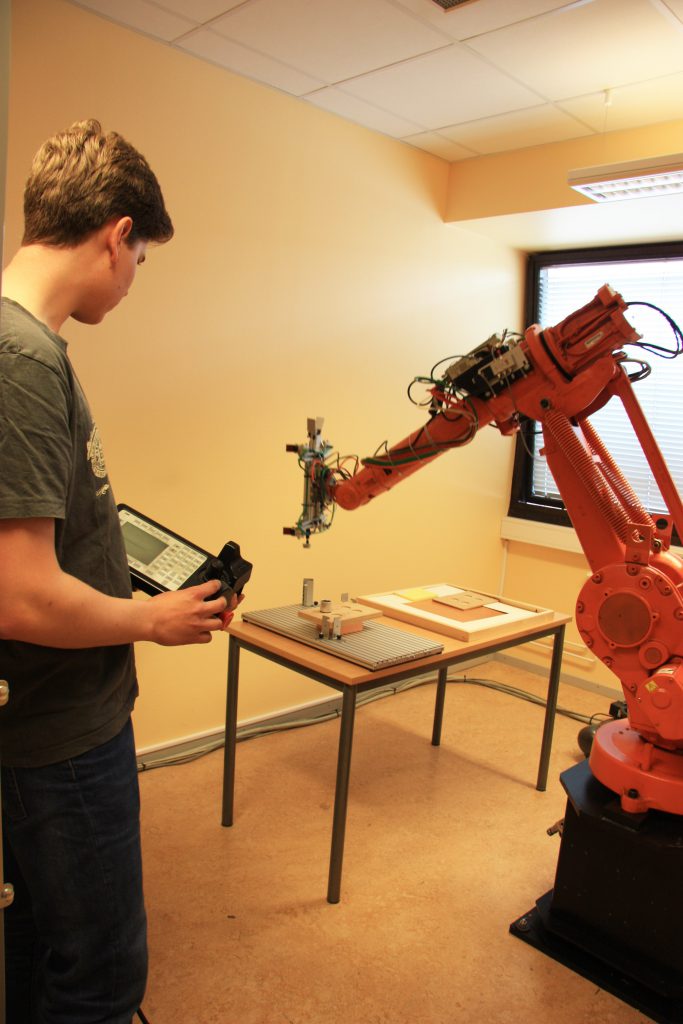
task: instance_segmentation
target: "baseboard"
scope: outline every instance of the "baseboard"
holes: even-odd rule
[[[316,718],[324,718],[336,713],[341,709],[341,697],[335,693],[327,697],[293,706],[283,710],[238,721],[237,732],[237,740],[243,739],[255,732]],[[224,726],[173,740],[137,749],[137,761],[143,761],[151,766],[155,761],[178,757],[188,756],[210,746],[219,746],[223,744],[225,735]]]
[[[586,680],[579,676],[572,675],[561,670],[561,683],[571,685],[580,689],[598,694],[611,700],[618,699],[623,699],[623,691],[619,688],[611,688],[605,685]],[[495,655],[495,660],[537,675],[548,678],[549,667],[529,662],[521,658],[501,652]]]
[[[297,705],[275,712],[239,721],[237,727],[237,742],[259,733],[293,725],[314,724],[316,719],[325,720],[341,714],[342,696],[335,693],[317,700]],[[167,742],[137,749],[137,758],[141,770],[154,767],[159,764],[191,757],[223,745],[225,733],[223,726]],[[383,696],[389,696],[410,684],[404,683],[394,687],[389,685],[386,690],[370,691],[369,699],[378,699]],[[459,670],[468,671],[493,659],[488,658],[475,658],[459,666]],[[434,673],[408,681],[414,684],[436,680]],[[363,697],[357,703],[362,703]]]

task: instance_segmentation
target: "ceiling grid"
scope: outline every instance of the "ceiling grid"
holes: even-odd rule
[[[683,119],[683,0],[469,0],[446,10],[439,0],[242,0],[70,0],[81,7],[214,64],[451,161]]]

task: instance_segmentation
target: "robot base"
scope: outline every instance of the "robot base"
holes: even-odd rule
[[[675,815],[683,815],[683,754],[679,751],[668,751],[657,747],[645,740],[623,720],[617,720],[600,726],[595,735],[590,755],[590,765],[593,775],[610,790],[621,795],[621,806],[626,811],[637,814],[653,809],[668,812]]]
[[[594,778],[586,761],[560,775],[568,799],[554,889],[542,896],[532,910],[509,926],[512,933],[662,1024],[679,1024],[683,1019],[683,944],[680,940],[680,923],[683,912],[683,818],[655,811],[639,815],[624,813],[615,794]]]

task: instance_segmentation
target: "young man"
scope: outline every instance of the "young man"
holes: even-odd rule
[[[10,699],[0,711],[5,878],[15,886],[15,902],[5,911],[8,1024],[130,1024],[144,993],[147,966],[145,913],[142,896],[137,775],[130,715],[138,691],[131,643],[141,639],[167,645],[208,642],[229,616],[217,581],[143,601],[132,601],[127,561],[98,433],[59,334],[68,317],[95,325],[128,293],[149,244],[168,241],[174,233],[157,180],[143,157],[117,133],[103,134],[98,122],[89,119],[46,141],[35,157],[24,195],[25,232],[21,247],[4,272],[0,333],[0,676],[10,683]]]

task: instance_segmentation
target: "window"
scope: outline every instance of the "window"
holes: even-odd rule
[[[628,302],[648,302],[664,310],[677,324],[683,324],[683,243],[535,254],[529,257],[527,284],[526,322],[552,326],[593,298],[601,285],[608,283]],[[627,347],[634,359],[645,360],[651,368],[650,375],[634,384],[635,393],[661,449],[678,490],[683,494],[683,447],[680,440],[679,411],[683,387],[683,358],[673,360]],[[540,452],[542,437],[539,423],[526,422],[518,435],[509,515],[517,517],[571,526],[555,483]],[[590,419],[638,496],[651,512],[664,511],[664,505],[646,461],[620,402],[614,399]],[[645,340],[672,352],[677,342],[666,319],[651,309],[636,306],[628,309],[625,316]]]

